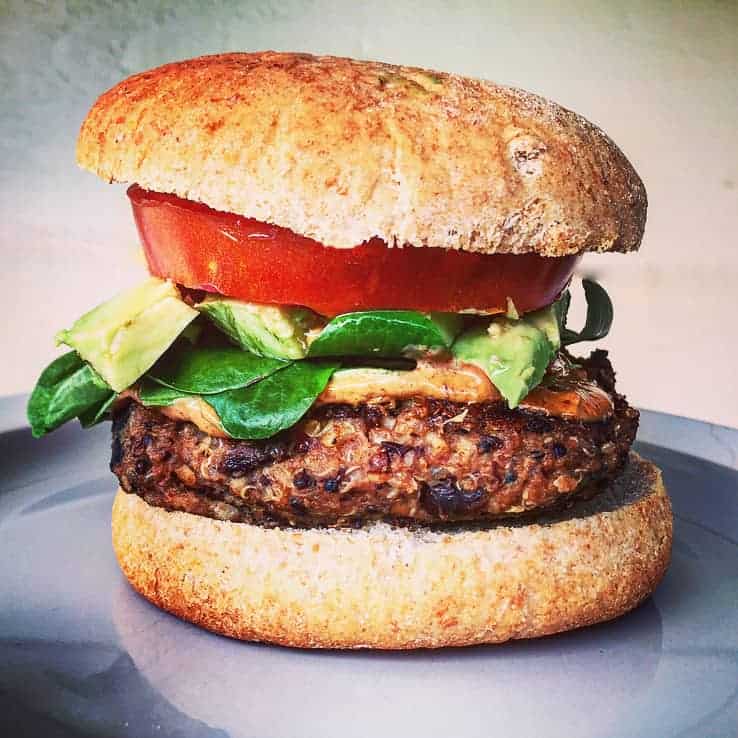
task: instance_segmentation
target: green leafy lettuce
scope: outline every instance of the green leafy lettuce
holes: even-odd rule
[[[258,356],[235,347],[194,347],[183,342],[170,349],[148,372],[149,377],[164,386],[190,394],[210,395],[228,390],[241,388],[260,381],[277,371],[289,366],[289,362]]]
[[[74,418],[79,418],[86,427],[90,426],[103,419],[115,396],[114,392],[96,372],[73,350],[55,359],[42,373],[29,399],[27,413],[33,436],[40,437]]]
[[[338,316],[328,323],[309,347],[308,357],[331,357],[360,356],[393,358],[415,353],[421,349],[438,349],[449,348],[462,326],[462,318],[456,314],[435,313],[427,315],[413,311],[396,311],[383,310],[349,313]]]
[[[582,280],[587,306],[585,325],[582,330],[578,332],[570,329],[565,325],[571,298],[567,290],[557,304],[560,317],[561,333],[561,338],[563,345],[570,345],[574,343],[585,341],[595,341],[607,336],[612,325],[614,314],[612,302],[604,288],[595,281],[588,279]]]
[[[326,386],[332,374],[339,366],[338,362],[322,361],[299,361],[251,386],[207,396],[206,400],[216,411],[226,432],[234,438],[251,439],[261,439],[270,437],[282,430],[293,426],[309,409]]]
[[[262,344],[258,352],[243,350],[243,334],[237,347],[228,343],[222,332],[190,322],[191,315],[177,305],[178,293],[166,284],[149,281],[144,299],[117,299],[85,315],[84,333],[75,325],[88,350],[87,362],[75,350],[58,357],[42,373],[28,401],[28,418],[36,438],[77,417],[85,428],[106,418],[118,395],[96,368],[99,353],[104,371],[119,380],[123,371],[114,362],[120,356],[142,405],[167,406],[182,398],[199,397],[213,408],[227,434],[240,439],[264,439],[294,425],[308,411],[342,363],[363,367],[389,361],[407,368],[408,359],[425,351],[450,351],[455,357],[481,366],[513,409],[541,380],[560,346],[605,337],[613,319],[612,303],[603,288],[591,280],[583,280],[588,314],[583,328],[577,332],[565,326],[570,298],[567,291],[553,306],[513,319],[505,316],[483,319],[441,313],[423,314],[415,311],[383,310],[343,314],[330,321],[310,343],[306,358],[292,359],[284,356],[284,341],[298,337],[301,347],[308,344],[301,318],[291,307],[274,315],[261,307],[220,308],[215,324],[236,321],[222,328],[232,342],[239,330],[251,336],[257,317],[281,343],[282,358],[265,356]],[[97,352],[92,337],[103,330],[124,331],[127,343],[123,354],[115,340],[104,344],[115,351]],[[149,319],[149,304],[165,305],[181,336],[171,346],[173,331]],[[129,302],[145,337],[146,361],[139,361],[126,314]],[[158,360],[154,361],[153,330],[157,331]],[[248,326],[238,317],[244,310],[251,321]],[[93,318],[101,315],[101,328]],[[145,327],[139,317],[146,312]],[[473,323],[462,331],[465,321]]]
[[[332,374],[339,366],[339,362],[317,361],[286,362],[257,356],[234,348],[196,348],[188,351],[178,346],[159,361],[139,386],[138,395],[143,405],[164,406],[173,404],[177,399],[199,396],[216,410],[225,431],[232,437],[240,439],[258,439],[270,437],[296,423],[309,409],[326,386]]]
[[[233,438],[249,440],[268,438],[283,430],[293,426],[309,409],[326,386],[332,374],[339,366],[338,362],[322,361],[301,361],[295,362],[257,382],[238,388],[202,396],[202,400],[208,403],[216,412],[225,431]],[[140,385],[138,394],[142,404],[149,406],[167,406],[182,398],[197,397],[197,393],[190,393],[164,386],[148,378]]]
[[[145,377],[140,382],[137,388],[137,396],[142,405],[147,406],[170,406],[180,399],[188,397],[195,397],[195,395],[165,386]]]

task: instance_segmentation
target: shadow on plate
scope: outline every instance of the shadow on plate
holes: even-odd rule
[[[27,736],[50,738],[70,738],[75,735],[144,738],[155,735],[164,738],[225,738],[226,734],[189,717],[175,708],[147,683],[128,654],[113,646],[94,643],[67,643],[36,640],[14,641],[1,640],[0,645],[0,735],[16,738]]]

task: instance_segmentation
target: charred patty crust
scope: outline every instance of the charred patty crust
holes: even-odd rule
[[[347,526],[378,519],[409,523],[432,524],[454,521],[483,521],[551,507],[593,492],[621,472],[637,430],[638,412],[614,391],[614,375],[604,352],[595,352],[586,363],[588,375],[613,396],[615,413],[605,421],[585,424],[507,408],[501,403],[462,404],[419,398],[359,406],[327,405],[315,408],[295,427],[267,441],[241,441],[211,437],[189,422],[170,420],[155,409],[132,402],[118,410],[114,419],[111,468],[126,491],[139,495],[150,504],[224,520],[272,525]]]

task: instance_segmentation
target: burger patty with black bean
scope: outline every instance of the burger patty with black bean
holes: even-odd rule
[[[346,526],[377,519],[424,524],[495,519],[559,505],[578,496],[592,494],[621,471],[636,433],[639,413],[615,393],[612,369],[601,351],[585,363],[588,376],[613,396],[614,414],[603,422],[587,423],[559,419],[536,413],[508,409],[501,403],[462,404],[419,398],[374,404],[321,406],[312,409],[296,427],[264,442],[242,441],[211,437],[189,422],[169,419],[154,409],[132,402],[118,410],[114,421],[112,469],[126,491],[137,494],[153,505],[233,522],[306,526]]]

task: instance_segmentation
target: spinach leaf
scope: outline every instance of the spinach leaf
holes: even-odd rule
[[[180,342],[163,356],[148,372],[148,376],[161,385],[188,393],[207,395],[247,386],[254,383],[287,366],[286,362],[274,359],[260,357],[235,347],[213,348],[193,348],[189,343]]]
[[[88,417],[87,413],[93,412],[95,417],[102,404],[112,402],[113,391],[92,368],[73,350],[55,359],[42,373],[30,396],[27,408],[27,413],[33,436],[38,438],[76,417]]]
[[[79,420],[83,428],[87,429],[105,420],[109,419],[110,413],[110,409],[117,398],[118,394],[111,391],[110,396],[96,406],[93,406],[87,410],[79,414]]]
[[[374,356],[379,357],[400,357],[415,347],[448,348],[462,328],[462,317],[453,314],[435,313],[429,316],[413,311],[378,310],[343,314],[330,321],[310,347],[308,357]]]
[[[325,387],[334,371],[340,366],[337,362],[323,361],[298,361],[251,386],[207,396],[206,400],[216,411],[226,432],[234,438],[243,439],[261,439],[270,437],[282,430],[293,426],[308,410]]]
[[[191,394],[167,387],[145,377],[138,385],[138,399],[141,404],[147,406],[168,406],[174,403],[178,399],[192,396]]]
[[[603,287],[593,280],[585,279],[582,281],[587,303],[587,311],[585,325],[582,330],[578,332],[565,327],[570,299],[568,292],[561,298],[561,322],[562,326],[561,337],[563,346],[583,341],[594,341],[604,337],[608,334],[613,320],[613,305],[607,293]]]

